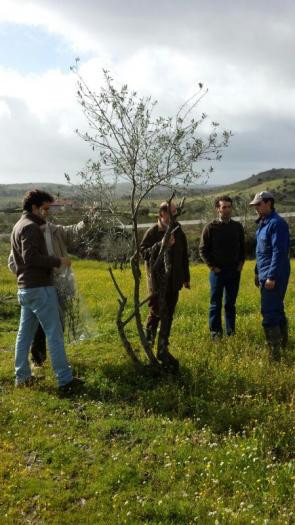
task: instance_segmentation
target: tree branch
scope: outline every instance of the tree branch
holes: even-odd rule
[[[128,324],[135,316],[135,310],[127,319],[123,321],[123,324],[124,326]],[[147,298],[140,302],[139,306],[140,308],[150,300],[152,296],[151,295],[147,297]]]

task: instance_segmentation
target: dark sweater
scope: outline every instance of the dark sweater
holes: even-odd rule
[[[175,243],[172,247],[169,248],[169,253],[171,264],[171,277],[170,284],[174,292],[180,290],[185,282],[190,282],[189,263],[187,241],[185,234],[181,228],[180,223],[175,224],[179,226],[174,233]],[[143,257],[147,264],[148,273],[150,271],[150,259],[152,252],[156,256],[160,249],[162,240],[166,230],[157,224],[156,224],[148,229],[144,236],[140,246],[140,250]],[[160,271],[164,271],[163,267]]]
[[[11,238],[11,245],[16,271],[19,288],[34,288],[39,287],[52,286],[52,268],[59,267],[61,263],[60,258],[53,256],[49,256],[47,250],[44,235],[40,228],[41,225],[46,223],[42,219],[32,213],[24,212],[19,220],[14,226]]]
[[[203,261],[211,268],[215,267],[222,268],[237,266],[245,260],[245,250],[244,231],[242,225],[238,222],[231,220],[227,223],[218,220],[214,220],[206,225],[203,230],[199,248],[200,255]]]

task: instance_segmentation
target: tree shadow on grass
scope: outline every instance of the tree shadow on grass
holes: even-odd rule
[[[193,368],[181,364],[179,374],[174,374],[163,371],[157,374],[148,366],[137,369],[128,361],[112,363],[97,364],[94,359],[87,363],[80,362],[75,365],[75,375],[87,378],[81,390],[69,396],[75,403],[78,397],[86,401],[99,401],[109,405],[127,406],[144,415],[156,415],[179,420],[190,419],[198,427],[209,426],[214,432],[222,434],[231,430],[235,433],[250,429],[261,422],[267,420],[277,404],[288,402],[292,384],[281,380],[279,375],[276,383],[267,380],[267,375],[257,375],[246,372],[230,360],[227,365],[221,358],[221,366],[212,357],[208,360],[205,354],[199,361],[195,361]],[[41,381],[34,389],[56,395],[57,388]],[[13,387],[11,378],[1,386],[8,390]]]
[[[90,381],[85,384],[83,390],[83,397],[87,399],[138,406],[145,412],[163,416],[173,419],[182,419],[189,418],[199,427],[210,426],[214,432],[221,433],[230,431],[239,432],[252,427],[259,421],[264,419],[270,408],[266,399],[257,395],[260,386],[229,370],[218,373],[217,369],[211,368],[206,361],[198,363],[194,371],[182,365],[177,375],[165,372],[155,375],[149,367],[143,368],[137,372],[131,363],[117,364],[108,364],[99,368]],[[82,376],[87,370],[79,366],[79,372]]]

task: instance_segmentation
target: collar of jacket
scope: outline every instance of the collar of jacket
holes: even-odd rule
[[[229,223],[234,222],[232,218],[229,221],[225,222],[221,220],[219,219],[221,218],[217,218],[213,219],[210,223],[207,224],[231,224]]]
[[[217,223],[228,224],[231,222],[232,222],[232,218],[228,219],[230,220],[225,221],[220,218],[217,218],[216,221]]]
[[[158,225],[158,229],[162,231],[166,231],[168,229],[168,225],[165,227],[160,220],[159,218],[157,223]],[[172,229],[173,229],[177,226],[181,226],[180,225],[177,221],[175,221]]]
[[[272,212],[266,216],[264,217],[260,217],[254,221],[258,224],[263,225],[268,223],[276,214],[275,210],[272,210]]]
[[[160,219],[159,218],[157,222],[158,226],[158,229],[162,231],[165,231],[167,229],[162,223]]]
[[[26,218],[27,218],[39,225],[43,225],[46,224],[46,221],[40,217],[31,212],[25,211],[23,213],[23,217]]]

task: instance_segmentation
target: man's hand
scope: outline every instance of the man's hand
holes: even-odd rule
[[[244,262],[240,262],[238,266],[237,267],[237,271],[240,272],[241,272],[243,268]]]
[[[67,257],[61,257],[60,260],[61,260],[61,264],[66,267],[69,268],[71,265],[71,260]]]
[[[183,286],[185,287],[183,288],[190,289],[190,282],[184,282]]]
[[[255,274],[255,277],[254,282],[256,287],[259,287],[259,279],[257,274]]]
[[[220,273],[221,271],[222,270],[218,267],[212,267],[212,271],[215,273]]]
[[[175,238],[173,234],[170,237],[168,243],[167,241],[167,246],[170,247],[172,247],[175,243]],[[165,243],[164,239],[166,238],[164,236],[162,241],[163,245]]]
[[[173,234],[172,234],[169,239],[168,246],[170,247],[174,245],[175,243],[175,238]]]
[[[265,285],[264,285],[266,289],[271,290],[275,287],[275,280],[268,279],[265,281]]]

